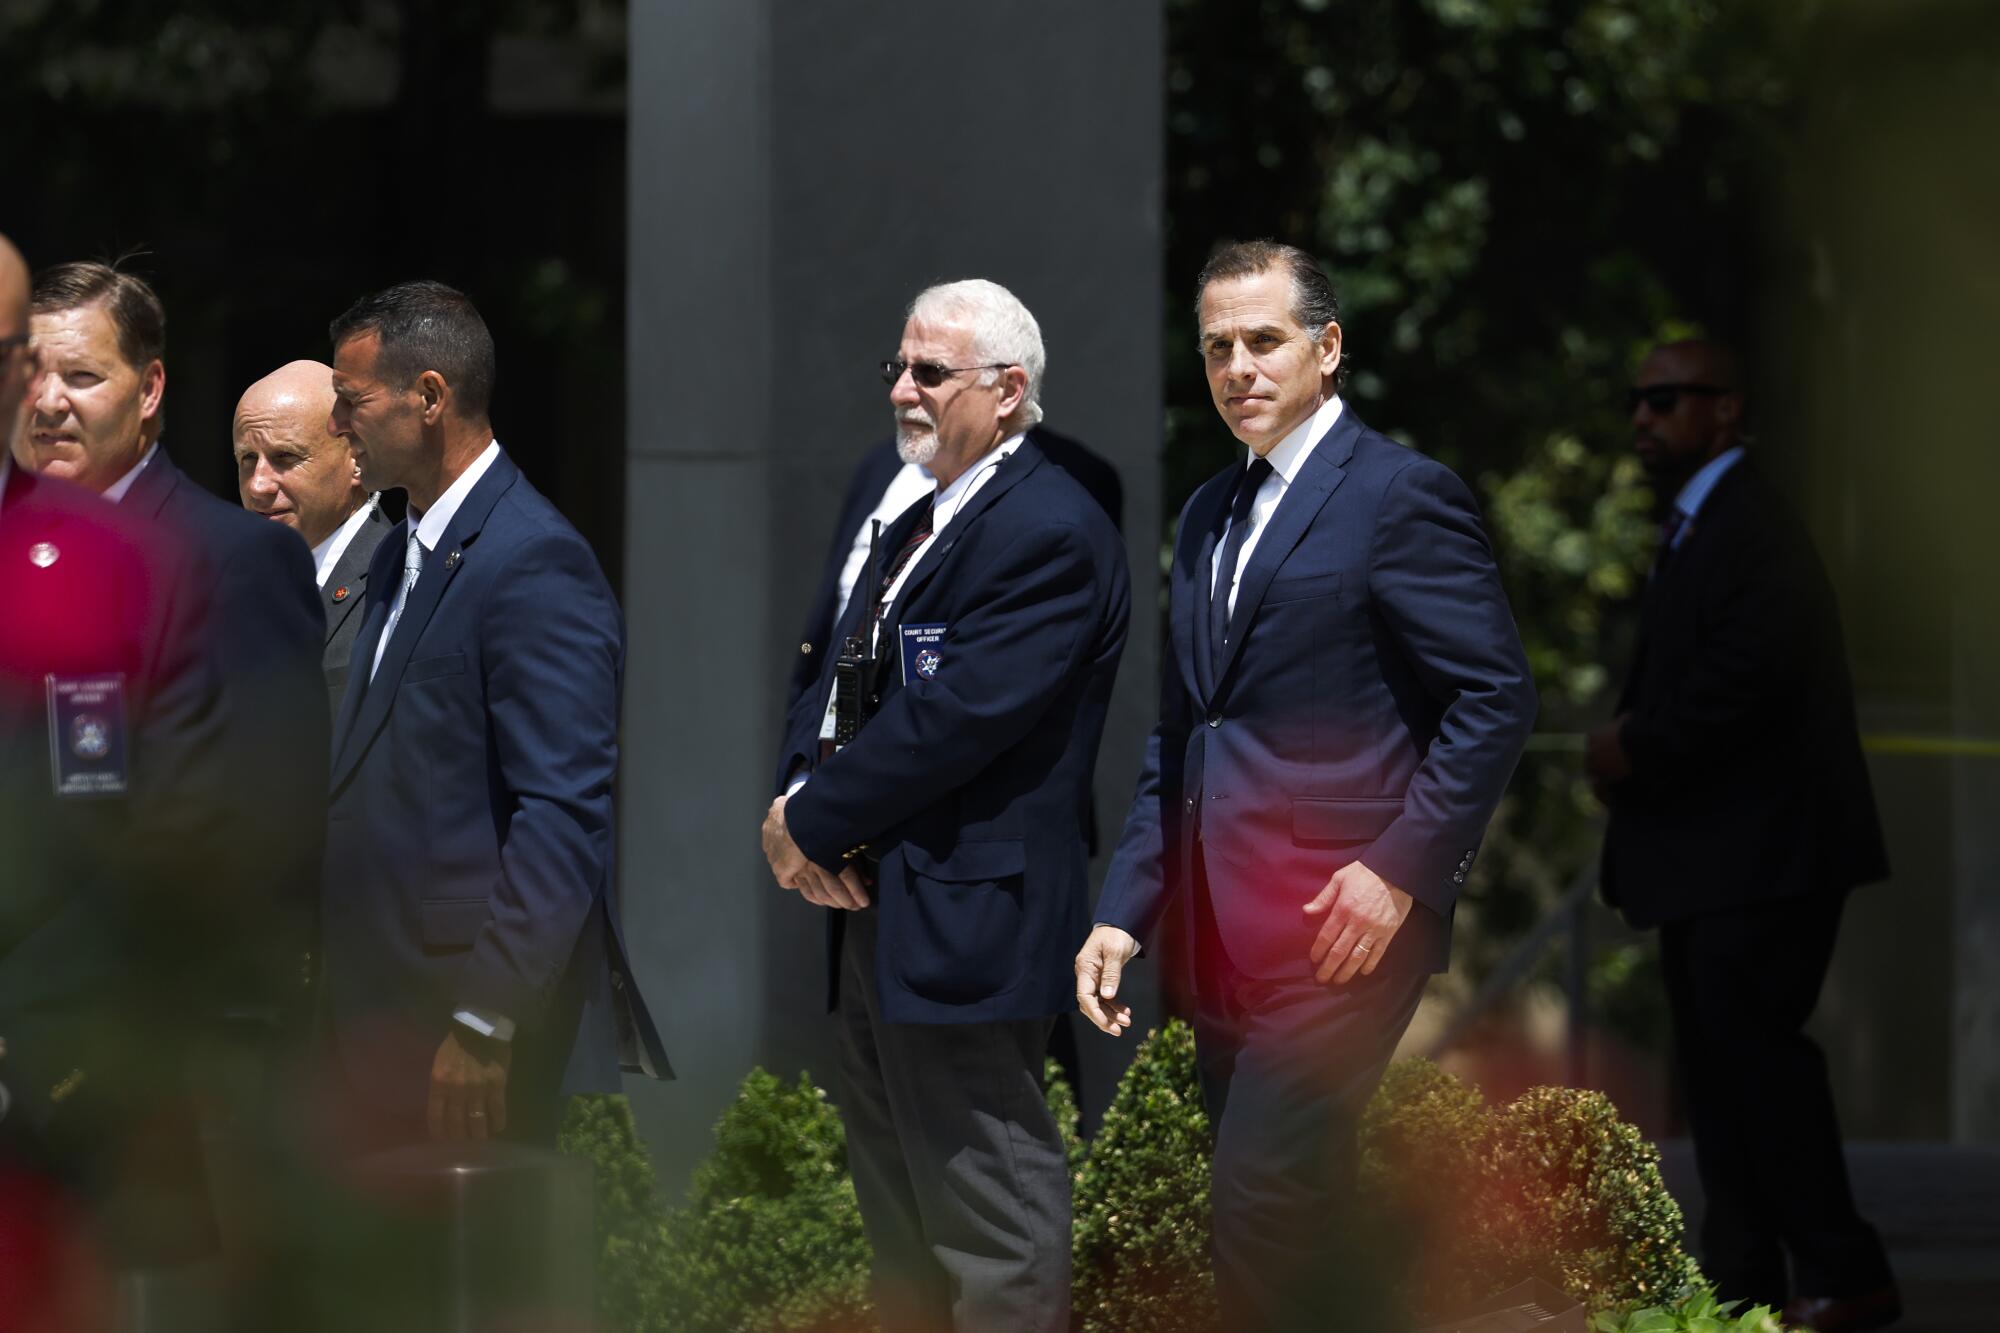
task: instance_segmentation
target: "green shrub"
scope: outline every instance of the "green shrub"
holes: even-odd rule
[[[649,1155],[637,1132],[628,1099],[620,1094],[574,1097],[567,1108],[557,1143],[561,1151],[591,1160],[595,1179],[596,1300],[600,1326],[616,1333],[666,1333],[665,1275],[667,1270],[666,1221]]]
[[[1657,1152],[1598,1093],[1538,1088],[1506,1107],[1490,1108],[1474,1088],[1424,1060],[1394,1063],[1362,1116],[1359,1215],[1370,1219],[1370,1248],[1401,1242],[1417,1261],[1408,1273],[1385,1268],[1410,1308],[1443,1310],[1484,1298],[1530,1276],[1545,1277],[1601,1312],[1649,1304],[1683,1288],[1697,1273],[1679,1243],[1681,1215],[1659,1176]],[[1176,1021],[1142,1044],[1076,1182],[1076,1303],[1088,1330],[1210,1328],[1216,1319],[1208,1263],[1210,1133],[1200,1102],[1192,1031]]]
[[[844,1133],[834,1108],[806,1076],[789,1088],[761,1069],[753,1070],[715,1128],[716,1152],[696,1169],[685,1206],[670,1215],[666,1229],[665,1306],[672,1312],[669,1326],[695,1333],[735,1333],[739,1330],[825,1330],[866,1326],[868,1250],[846,1164]]]
[[[1600,1312],[1649,1304],[1680,1290],[1698,1275],[1680,1244],[1681,1214],[1659,1175],[1657,1153],[1600,1093],[1558,1088],[1536,1088],[1505,1107],[1488,1108],[1470,1086],[1422,1061],[1405,1061],[1393,1066],[1365,1115],[1361,1132],[1363,1206],[1391,1220],[1409,1240],[1417,1265],[1404,1279],[1415,1308],[1444,1311],[1486,1297],[1532,1275],[1545,1278]]]
[[[1741,1301],[1718,1302],[1713,1286],[1699,1283],[1668,1304],[1647,1306],[1626,1312],[1601,1312],[1592,1319],[1593,1333],[1783,1333],[1783,1327],[1768,1305],[1741,1310]]]
[[[1423,1060],[1392,1064],[1361,1122],[1358,1217],[1367,1217],[1370,1246],[1400,1244],[1416,1261],[1408,1271],[1383,1268],[1410,1307],[1437,1311],[1481,1299],[1534,1275],[1559,1284],[1599,1313],[1598,1333],[1669,1333],[1683,1329],[1767,1333],[1767,1310],[1729,1317],[1691,1285],[1699,1276],[1679,1244],[1680,1213],[1660,1180],[1657,1152],[1597,1093],[1542,1087],[1503,1107],[1489,1107],[1472,1087]],[[868,1250],[847,1168],[843,1129],[832,1105],[804,1076],[792,1087],[757,1069],[715,1127],[716,1151],[697,1171],[683,1208],[663,1210],[624,1098],[583,1099],[571,1107],[562,1147],[592,1158],[598,1183],[599,1305],[607,1333],[824,1333],[869,1327]],[[1209,1262],[1211,1136],[1200,1098],[1193,1031],[1176,1021],[1143,1040],[1092,1145],[1079,1142],[1075,1097],[1051,1063],[1046,1096],[1064,1140],[1074,1190],[1074,1305],[1087,1333],[1206,1333],[1220,1326]]]
[[[1074,1304],[1088,1333],[1140,1330],[1173,1333],[1215,1329],[1217,1322],[1208,1252],[1210,1132],[1200,1099],[1193,1035],[1185,1023],[1175,1022],[1145,1038],[1121,1082],[1074,1184]]]
[[[1055,1120],[1064,1149],[1070,1179],[1074,1182],[1082,1168],[1088,1149],[1080,1134],[1080,1109],[1074,1092],[1063,1075],[1060,1065],[1053,1059],[1047,1059],[1044,1072],[1045,1099]]]

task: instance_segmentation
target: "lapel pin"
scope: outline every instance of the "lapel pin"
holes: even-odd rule
[[[341,602],[347,599],[350,594],[350,588],[346,585],[342,585],[335,590],[332,595],[332,600],[337,603]]]
[[[444,565],[447,570],[455,568],[460,561],[461,557],[461,553],[459,549],[455,549],[445,557]]]
[[[45,569],[53,565],[59,557],[60,552],[54,544],[45,541],[36,543],[29,548],[29,559],[36,567]]]

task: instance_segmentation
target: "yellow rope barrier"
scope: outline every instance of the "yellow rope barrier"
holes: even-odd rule
[[[1872,733],[1862,736],[1864,749],[1873,754],[1954,758],[2000,758],[2000,739],[1939,735]],[[1582,733],[1548,732],[1531,735],[1526,747],[1529,752],[1582,753],[1586,739]]]

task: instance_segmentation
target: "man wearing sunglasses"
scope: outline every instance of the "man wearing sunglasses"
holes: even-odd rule
[[[851,665],[828,664],[792,710],[763,842],[776,883],[827,909],[848,1157],[874,1259],[876,1305],[885,1330],[1060,1332],[1069,1319],[1070,1198],[1063,1146],[1040,1090],[1052,1021],[1070,1007],[1069,949],[1086,924],[1085,802],[1127,624],[1131,593],[1121,539],[1100,506],[1032,442],[1045,359],[1039,326],[1018,299],[997,284],[974,279],[928,289],[911,304],[899,352],[883,366],[903,461],[923,467],[933,485],[882,531],[874,579],[864,571],[832,636]],[[858,679],[867,714],[849,737],[837,679]]]
[[[1883,1327],[1899,1315],[1899,1298],[1880,1239],[1854,1208],[1823,1054],[1804,1030],[1827,971],[1848,889],[1888,874],[1882,834],[1862,754],[1835,596],[1807,532],[1757,468],[1745,442],[1742,382],[1736,358],[1716,343],[1687,340],[1658,347],[1643,361],[1630,393],[1635,448],[1668,508],[1644,598],[1640,647],[1614,717],[1589,735],[1585,767],[1611,811],[1602,864],[1605,896],[1636,927],[1657,927],[1679,1071],[1705,1195],[1702,1263],[1725,1297],[1785,1307],[1786,1323],[1832,1333]]]

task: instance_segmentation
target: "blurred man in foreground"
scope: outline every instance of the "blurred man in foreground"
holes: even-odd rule
[[[213,738],[218,692],[186,635],[156,638],[156,627],[180,617],[200,624],[204,590],[163,588],[155,542],[96,495],[23,466],[20,426],[40,368],[30,337],[28,271],[12,245],[0,236],[0,850],[0,1256],[0,1327],[90,1330],[110,1327],[114,1267],[182,1271],[212,1250],[215,1238],[193,1117],[181,1092],[189,1012],[179,1003],[194,969],[173,848]]]
[[[307,554],[295,539],[202,489],[176,467],[162,443],[166,384],[165,310],[148,283],[108,265],[80,261],[40,272],[33,288],[33,326],[44,362],[31,401],[21,457],[36,471],[95,490],[138,520],[156,525],[163,539],[153,638],[161,644],[188,641],[220,686],[217,748],[198,784],[182,794],[187,807],[175,851],[186,881],[189,946],[204,953],[202,1006],[268,1021],[303,1000],[309,926],[324,832],[322,769],[330,727],[320,669],[324,626]],[[198,627],[176,609],[179,601],[200,594],[210,603]],[[247,793],[255,795],[257,818],[241,817]]]
[[[1703,1264],[1724,1297],[1784,1307],[1786,1322],[1832,1333],[1883,1327],[1900,1316],[1900,1299],[1879,1237],[1854,1208],[1823,1054],[1804,1029],[1829,967],[1848,890],[1888,875],[1886,852],[1859,737],[1836,599],[1807,531],[1757,468],[1744,440],[1745,399],[1736,357],[1713,342],[1663,344],[1646,357],[1630,391],[1636,450],[1668,507],[1654,569],[1643,598],[1640,646],[1614,718],[1588,737],[1587,771],[1611,809],[1602,866],[1605,897],[1636,927],[1657,927],[1679,1070],[1704,1191]]]
[[[348,659],[361,624],[368,568],[376,547],[392,526],[376,497],[361,485],[347,442],[329,430],[334,401],[330,365],[302,359],[288,364],[248,387],[236,407],[232,433],[239,492],[244,508],[296,530],[310,547],[326,620],[323,667],[333,713],[337,715],[348,676]]]
[[[1132,1019],[1117,998],[1124,969],[1170,911],[1183,915],[1205,1102],[1215,1131],[1213,1230],[1217,1293],[1234,1326],[1255,1331],[1393,1327],[1397,1318],[1370,1311],[1364,1260],[1342,1243],[1367,1235],[1352,1213],[1358,1118],[1414,1013],[1430,974],[1447,967],[1451,912],[1483,834],[1531,729],[1537,704],[1524,655],[1473,497],[1445,467],[1368,429],[1342,401],[1342,336],[1331,283],[1308,254],[1266,240],[1220,248],[1198,279],[1199,343],[1216,409],[1248,454],[1195,492],[1181,514],[1170,578],[1170,648],[1162,669],[1160,716],[1090,935],[1076,959],[1076,1000],[1093,1022],[1115,1037]]]

